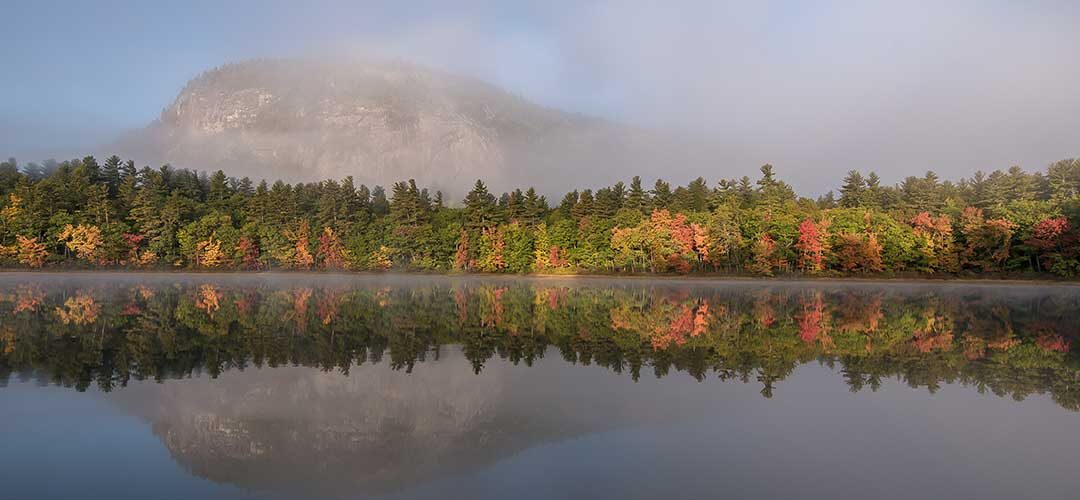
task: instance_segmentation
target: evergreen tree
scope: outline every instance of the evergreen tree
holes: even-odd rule
[[[841,195],[840,200],[840,205],[848,208],[865,206],[867,197],[867,187],[866,182],[861,173],[855,170],[850,170],[843,180],[843,184],[840,190]]]
[[[741,201],[740,206],[743,208],[749,208],[755,206],[757,203],[757,192],[753,186],[751,179],[747,176],[744,176],[739,179],[736,190]]]
[[[94,156],[85,156],[81,161],[81,166],[85,169],[90,182],[95,183],[102,181],[102,173],[101,168]]]
[[[115,198],[118,193],[118,189],[121,182],[121,171],[122,161],[119,156],[113,155],[105,160],[101,171],[102,179],[106,184],[108,188],[108,194],[110,198]]]
[[[705,181],[701,176],[692,181],[684,188],[678,188],[673,196],[672,208],[681,211],[698,212],[702,212],[708,209],[710,194],[709,190]]]
[[[864,199],[864,206],[878,208],[886,206],[885,192],[880,182],[880,177],[874,172],[870,172],[866,179],[866,195]]]
[[[652,208],[659,209],[669,208],[672,201],[673,195],[670,184],[658,178],[651,193],[652,201]]]
[[[793,189],[785,182],[776,179],[773,166],[769,164],[765,164],[760,169],[762,176],[757,182],[757,191],[763,204],[774,207],[785,202],[795,200],[795,195]]]
[[[539,223],[544,216],[547,209],[546,202],[542,197],[538,196],[535,189],[531,187],[525,192],[524,199],[524,211],[522,217],[522,222],[527,225],[531,226]]]
[[[12,191],[19,182],[22,175],[19,171],[15,158],[9,158],[8,161],[0,163],[0,196]]]
[[[612,218],[618,210],[620,205],[618,196],[614,189],[605,187],[597,191],[595,197],[595,201],[593,213],[596,217],[607,219]]]
[[[392,198],[390,202],[389,213],[390,219],[397,225],[403,225],[416,226],[427,221],[427,212],[431,209],[426,204],[414,180],[411,179],[407,182],[399,182],[394,184],[392,190]]]
[[[473,188],[467,195],[464,201],[465,226],[471,231],[479,231],[493,226],[499,222],[498,211],[495,198],[492,194],[490,194],[482,181],[477,180]]]
[[[566,194],[561,202],[558,210],[561,215],[565,217],[571,217],[572,210],[577,204],[580,196],[577,190],[566,193]]]
[[[228,178],[222,170],[218,170],[212,174],[209,180],[208,193],[206,198],[210,205],[217,208],[223,208],[227,200],[231,194],[228,185]]]
[[[381,186],[375,186],[371,193],[370,209],[373,215],[380,217],[387,215],[389,212],[389,205],[384,188]]]
[[[593,214],[595,201],[592,191],[588,189],[584,189],[580,194],[577,202],[571,211],[571,215],[575,220],[580,220]]]
[[[1038,187],[1036,178],[1023,171],[1021,167],[1014,165],[1008,169],[1007,191],[1012,195],[1013,199],[1027,201],[1035,200]]]
[[[125,162],[121,169],[121,179],[124,180],[138,176],[138,170],[133,160],[129,160]]]
[[[611,189],[612,193],[612,198],[615,204],[616,211],[624,207],[626,196],[626,189],[625,184],[621,181],[614,183]]]
[[[525,196],[520,189],[516,189],[508,194],[506,198],[507,200],[505,208],[505,212],[508,220],[513,221],[520,221],[524,215],[526,210],[525,203]]]
[[[625,207],[634,210],[644,213],[648,211],[649,200],[648,195],[643,188],[640,176],[634,176],[631,182],[629,190],[626,197]]]

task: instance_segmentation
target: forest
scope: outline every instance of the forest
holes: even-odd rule
[[[1080,271],[1080,159],[1061,160],[1034,174],[1016,166],[953,181],[929,172],[887,187],[875,173],[848,172],[835,191],[814,199],[800,196],[766,163],[757,178],[721,179],[711,186],[703,177],[678,187],[659,179],[648,188],[639,177],[600,188],[573,190],[555,204],[531,188],[495,195],[480,180],[459,203],[407,180],[390,187],[355,185],[353,178],[292,184],[232,178],[222,171],[210,173],[166,167],[139,167],[114,155],[100,162],[92,156],[68,161],[19,164],[13,158],[0,164],[0,267],[241,270],[332,270],[574,274],[578,273],[869,276],[1014,276],[1075,277]]]

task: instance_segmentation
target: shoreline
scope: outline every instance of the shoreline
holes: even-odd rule
[[[123,276],[253,276],[362,277],[395,276],[412,277],[523,279],[558,280],[605,280],[652,281],[707,283],[711,282],[766,283],[888,284],[963,285],[1026,285],[1080,287],[1080,280],[995,277],[965,277],[869,276],[865,277],[785,275],[772,277],[716,274],[691,274],[687,275],[659,274],[534,273],[529,274],[479,273],[447,273],[412,271],[355,271],[275,270],[263,271],[213,270],[91,269],[37,269],[0,269],[0,278],[13,275],[72,276],[104,275]]]

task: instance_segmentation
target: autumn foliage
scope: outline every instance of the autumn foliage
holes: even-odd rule
[[[286,231],[285,237],[292,242],[292,248],[291,257],[288,263],[293,269],[310,269],[314,263],[314,257],[310,250],[310,224],[306,221],[303,221],[294,229]]]
[[[236,250],[240,257],[241,264],[244,269],[252,270],[261,268],[260,258],[261,253],[257,243],[250,237],[244,236],[239,239]]]
[[[632,227],[614,229],[611,238],[611,245],[616,254],[616,262],[621,267],[659,272],[675,271],[681,273],[688,272],[709,258],[709,240],[707,229],[700,224],[688,222],[687,217],[680,213],[673,215],[667,210],[653,210],[649,218]]]
[[[226,269],[324,269],[450,271],[506,273],[727,273],[771,276],[775,274],[880,273],[912,275],[919,273],[1052,273],[1066,277],[1080,274],[1080,200],[1080,159],[1056,161],[1042,173],[1028,173],[1017,167],[971,178],[944,181],[931,172],[886,187],[878,176],[851,171],[833,191],[815,200],[800,196],[778,177],[772,165],[762,165],[759,179],[696,179],[680,187],[658,178],[650,187],[640,178],[594,189],[576,189],[557,197],[526,188],[495,194],[480,180],[460,201],[448,201],[441,192],[424,189],[411,180],[394,183],[392,190],[355,184],[353,178],[294,184],[231,178],[222,170],[208,175],[185,169],[138,167],[117,157],[108,159],[109,172],[92,156],[60,163],[48,171],[0,161],[0,267],[97,266]]]
[[[74,252],[79,259],[85,260],[93,264],[101,263],[101,259],[98,252],[102,245],[102,238],[101,231],[97,226],[80,224],[76,225],[66,224],[57,236],[58,241],[63,242],[68,249]]]
[[[324,227],[323,231],[319,238],[319,247],[318,252],[322,269],[332,269],[337,270],[346,268],[346,261],[347,253],[338,235],[329,227]]]
[[[828,218],[816,222],[810,218],[802,220],[798,227],[799,236],[795,246],[798,251],[798,262],[801,269],[812,274],[821,272],[825,266],[825,256],[829,248],[829,235],[828,231],[829,223]]]
[[[44,244],[38,242],[37,238],[28,238],[20,235],[16,237],[17,241],[15,252],[19,263],[32,268],[39,268],[43,266],[47,254],[47,250]]]

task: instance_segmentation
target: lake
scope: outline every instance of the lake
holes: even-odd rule
[[[1080,286],[1008,284],[817,282],[269,274],[0,273],[0,498],[216,499],[233,498],[777,498],[1047,498],[1075,498],[1080,482],[1075,459],[1080,445]]]

